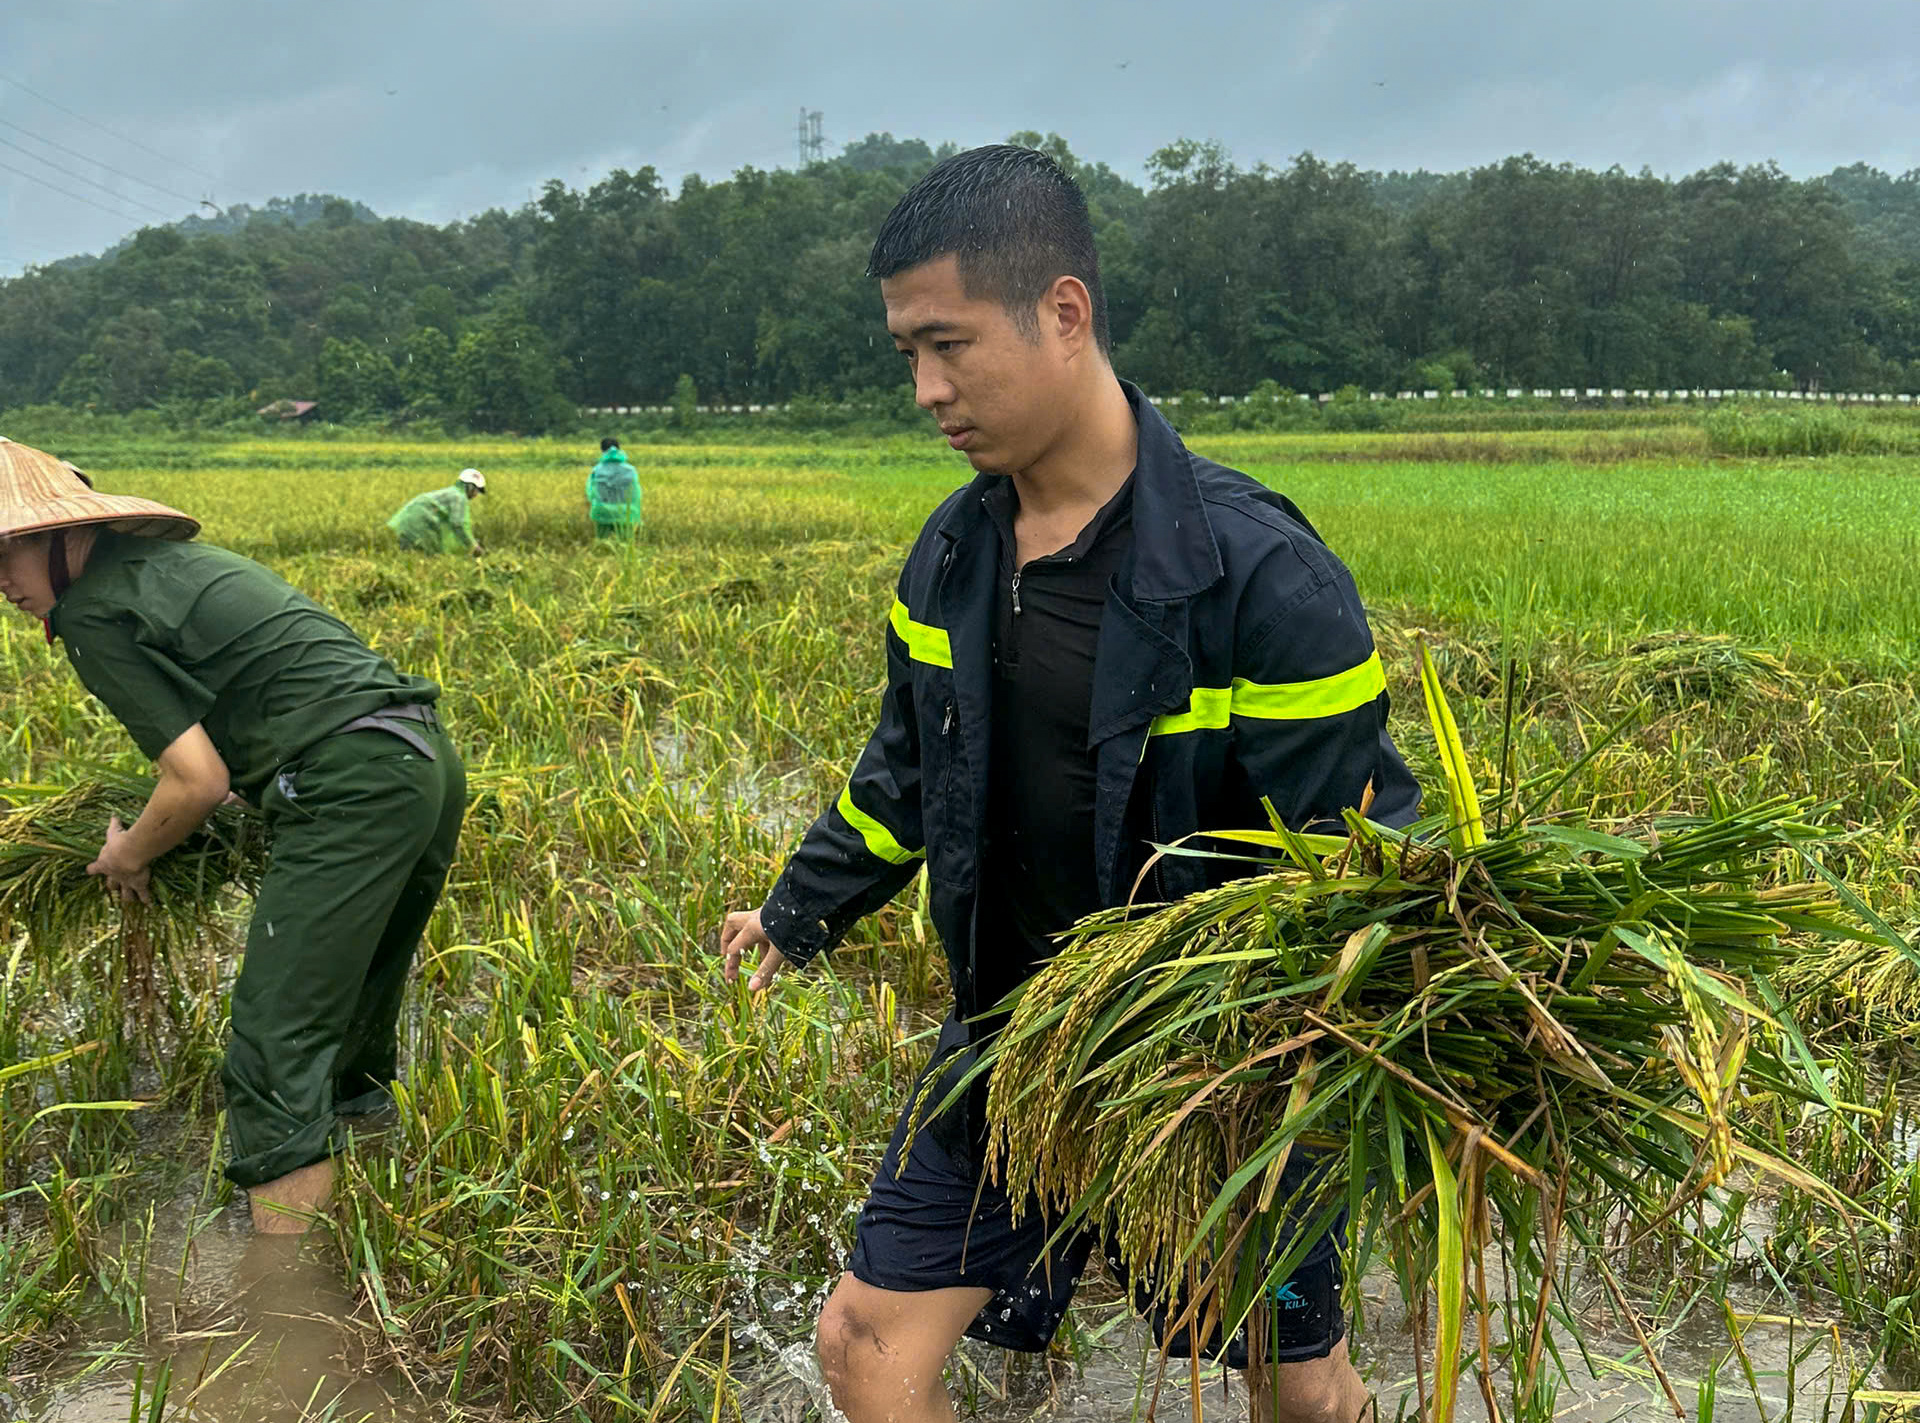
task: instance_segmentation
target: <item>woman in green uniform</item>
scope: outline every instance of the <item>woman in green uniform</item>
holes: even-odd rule
[[[195,829],[231,790],[262,809],[272,853],[248,932],[244,962],[232,994],[232,1038],[223,1068],[232,1151],[226,1175],[249,1192],[256,1230],[300,1231],[328,1201],[342,1115],[377,1109],[397,1074],[397,1022],[407,971],[452,861],[465,803],[464,768],[435,715],[436,685],[398,672],[339,621],[258,563],[193,540],[199,524],[187,515],[144,499],[97,494],[78,471],[45,453],[0,439],[0,595],[46,625],[85,684],[158,766],[157,788],[133,825],[111,822],[93,872],[123,898],[147,898],[150,865]]]

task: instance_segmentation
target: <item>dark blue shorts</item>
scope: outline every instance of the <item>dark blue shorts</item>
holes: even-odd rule
[[[964,1102],[918,1129],[901,1170],[901,1152],[919,1083],[894,1132],[858,1222],[847,1269],[860,1281],[877,1288],[908,1293],[963,1286],[989,1289],[994,1295],[966,1331],[967,1336],[1017,1351],[1045,1351],[1069,1304],[1097,1241],[1081,1232],[1044,1249],[1054,1225],[1032,1204],[1015,1223],[1010,1199],[980,1172],[981,1146],[968,1123],[979,1121],[980,1101]],[[1345,1336],[1341,1261],[1344,1220],[1315,1241],[1291,1277],[1273,1290],[1271,1357],[1278,1363],[1325,1358]],[[1153,1304],[1153,1290],[1139,1283],[1132,1289],[1136,1306],[1148,1311],[1158,1341],[1164,1344],[1168,1307]],[[950,1019],[935,1055],[937,1065],[960,1061]],[[1246,1367],[1244,1330],[1227,1345],[1226,1361],[1232,1368]],[[1187,1358],[1193,1351],[1184,1327],[1168,1349],[1170,1357]],[[1201,1352],[1208,1359],[1220,1357],[1218,1330]],[[1125,1289],[1129,1280],[1111,1254],[1108,1267]],[[929,1104],[946,1095],[942,1086]]]

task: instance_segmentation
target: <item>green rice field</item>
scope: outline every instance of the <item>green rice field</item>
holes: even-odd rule
[[[60,944],[0,940],[0,1423],[116,1418],[799,1419],[823,1416],[806,1343],[895,1114],[946,1005],[943,959],[911,889],[831,958],[759,1002],[718,979],[715,930],[726,910],[757,904],[806,821],[839,790],[872,722],[896,571],[923,518],[969,471],[934,440],[635,444],[648,524],[633,548],[592,540],[581,497],[590,443],[323,439],[63,447],[109,491],[148,494],[199,516],[206,538],[264,561],[347,620],[402,669],[435,678],[475,790],[460,858],[415,972],[399,1119],[347,1157],[331,1252],[311,1267],[337,1339],[306,1364],[259,1365],[266,1329],[232,1284],[249,1248],[219,1168],[219,1059],[236,943],[221,935],[154,959],[120,933]],[[1811,798],[1848,831],[1831,863],[1902,934],[1920,922],[1920,463],[1893,455],[1733,458],[1711,454],[1697,429],[1661,426],[1453,435],[1216,435],[1193,445],[1289,494],[1356,573],[1387,662],[1399,739],[1425,784],[1438,783],[1414,668],[1416,637],[1431,644],[1481,780],[1495,784],[1510,692],[1512,760],[1526,774],[1573,767],[1556,804],[1604,823],[1775,795]],[[1664,1223],[1618,1230],[1620,1273],[1691,1417],[1861,1419],[1892,1408],[1920,1358],[1920,1170],[1903,1045],[1920,1030],[1920,972],[1891,950],[1807,963],[1790,990],[1809,1045],[1849,1113],[1805,1115],[1757,1095],[1745,1108],[1785,1153],[1861,1203],[1851,1220],[1813,1199],[1737,1181]],[[951,1378],[963,1411],[988,1419],[1143,1417],[1155,1372],[1113,1291],[1090,1283],[1050,1360],[1010,1367],[990,1352],[963,1352]],[[30,620],[0,623],[0,783],[67,784],[141,759]],[[1671,1416],[1617,1307],[1571,1281],[1558,1396],[1501,1402],[1506,1418]],[[484,561],[401,555],[383,524],[393,508],[469,464],[486,472],[489,494],[473,507]],[[1359,1280],[1356,1354],[1387,1415],[1415,1409],[1412,1355],[1392,1302]]]

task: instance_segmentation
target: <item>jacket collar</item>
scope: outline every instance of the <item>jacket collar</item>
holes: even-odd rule
[[[1225,569],[1201,494],[1192,456],[1178,435],[1133,383],[1122,380],[1120,384],[1134,413],[1138,430],[1138,455],[1133,480],[1133,549],[1129,573],[1123,576],[1131,597],[1142,602],[1167,602],[1190,598],[1222,578]],[[987,520],[983,495],[1006,475],[977,473],[964,499],[954,502],[937,531],[957,543]]]

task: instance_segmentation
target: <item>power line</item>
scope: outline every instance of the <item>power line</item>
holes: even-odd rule
[[[0,161],[0,171],[9,172],[32,181],[70,198],[108,213],[124,221],[137,221],[137,219],[124,212],[116,210],[83,195],[74,193],[31,172],[18,169]]]
[[[217,175],[160,152],[139,141],[126,136],[51,99],[10,76],[0,74],[0,82],[16,88],[61,112],[165,162],[217,182]]]
[[[135,182],[171,197],[176,198],[189,204],[197,204],[199,200],[134,174],[128,173],[89,155],[67,147],[55,141],[50,140],[8,120],[0,119],[0,125],[25,135],[34,141],[109,172],[124,179]]]
[[[0,145],[14,150],[50,168],[64,176],[86,184],[107,193],[119,201],[144,210],[168,221],[173,220],[171,215],[144,202],[127,196],[98,181],[59,165],[4,137],[0,137]]]

